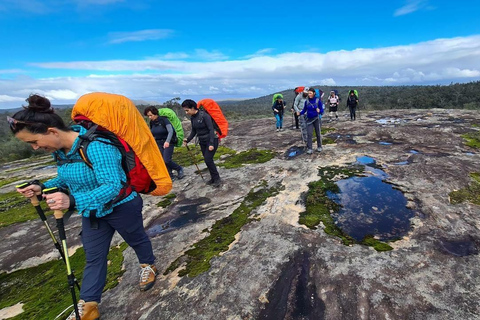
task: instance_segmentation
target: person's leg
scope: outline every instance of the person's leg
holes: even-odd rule
[[[279,114],[275,114],[276,124],[276,126],[277,132],[280,128],[280,118]]]
[[[316,133],[317,143],[317,149],[318,149],[322,148],[321,131],[321,123],[320,119],[318,119],[314,121],[312,125],[313,125],[314,128]]]
[[[308,150],[312,150],[312,146],[313,132],[313,124],[311,123],[307,123],[307,148]]]
[[[172,158],[174,150],[174,145],[172,144],[170,144],[168,148],[164,149],[163,153],[162,153],[164,160],[169,172],[170,172],[173,170],[177,171],[177,172],[182,169],[181,166],[176,163],[172,160]]]
[[[295,128],[298,129],[300,128],[299,123],[299,117],[295,111],[293,112],[294,114],[295,124]]]
[[[218,147],[218,139],[214,139],[214,148],[212,151],[208,150],[208,146],[203,144],[200,144],[204,158],[204,161],[210,173],[212,182],[220,181],[220,177],[217,169],[213,159],[216,151]]]
[[[90,219],[82,216],[82,230],[81,237],[86,259],[86,265],[83,274],[82,283],[80,293],[80,299],[89,302],[94,301],[98,303],[101,301],[101,295],[105,284],[107,272],[107,257],[110,247],[111,240],[115,231],[109,224],[107,221],[102,218],[97,219],[98,225],[98,229],[92,229],[90,223]]]
[[[308,140],[307,125],[306,121],[305,116],[301,115],[302,116],[299,116],[301,131],[302,137],[302,141],[305,143],[307,143]]]
[[[166,166],[170,177],[172,178],[174,177],[171,168],[168,167],[167,162],[164,155],[165,151],[164,146],[163,148],[163,143],[158,143],[157,141],[157,144],[159,148],[161,154]]]
[[[151,265],[155,262],[155,257],[153,253],[152,245],[150,239],[146,233],[143,224],[143,218],[142,213],[143,201],[140,195],[131,200],[118,206],[114,207],[113,212],[101,219],[106,219],[112,228],[113,228],[119,233],[129,246],[133,248],[140,264],[147,264]]]
[[[281,114],[279,114],[279,118],[280,130],[283,130],[283,113]]]
[[[352,106],[353,120],[356,120],[356,106],[354,106],[353,108]]]
[[[353,120],[353,116],[354,110],[352,106],[349,106],[350,113],[350,117],[352,121]]]

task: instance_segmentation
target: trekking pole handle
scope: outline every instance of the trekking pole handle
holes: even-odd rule
[[[63,220],[64,212],[61,210],[54,210],[54,214],[55,218],[57,221],[57,226],[59,226],[59,220],[61,220],[62,228],[63,226]],[[45,194],[52,194],[58,192],[67,193],[64,189],[56,187],[51,187],[53,188],[44,189],[43,192]],[[65,234],[62,236],[60,233],[60,229],[59,231],[59,235],[61,240],[65,239]],[[63,232],[64,234],[64,229]]]
[[[34,196],[29,198],[33,206],[37,207],[42,199],[41,194],[41,192],[35,192],[35,194]],[[36,183],[29,182],[25,182],[15,186],[18,189],[23,189],[31,185],[36,184]]]

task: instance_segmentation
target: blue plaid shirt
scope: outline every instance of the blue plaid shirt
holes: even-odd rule
[[[92,141],[87,148],[87,155],[93,166],[93,170],[84,162],[78,162],[66,163],[57,167],[57,177],[50,180],[44,183],[46,188],[57,187],[69,188],[71,195],[75,198],[76,208],[79,214],[89,218],[91,211],[96,211],[96,216],[100,218],[112,212],[112,208],[116,206],[129,201],[136,197],[138,193],[134,192],[127,197],[111,206],[106,205],[118,195],[122,187],[122,181],[126,182],[126,175],[121,165],[122,156],[120,152],[115,146],[97,141]],[[66,154],[61,150],[54,152],[53,156],[59,159],[82,159],[78,151],[75,151],[80,142],[80,138],[76,138],[70,151]],[[86,133],[86,129],[75,124],[72,129],[81,135]]]

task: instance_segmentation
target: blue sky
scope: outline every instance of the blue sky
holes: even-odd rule
[[[236,99],[257,97],[302,85],[348,86],[375,85],[445,84],[480,80],[480,1],[413,0],[363,1],[338,0],[329,2],[269,1],[219,1],[87,0],[0,0],[0,108],[20,107],[30,93],[44,94],[55,104],[72,103],[86,92],[101,91],[122,94],[134,100],[162,102],[175,97],[190,98]]]

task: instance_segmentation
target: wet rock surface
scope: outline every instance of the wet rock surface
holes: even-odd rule
[[[449,193],[470,184],[469,173],[480,171],[480,156],[478,151],[465,146],[461,134],[477,130],[480,123],[478,111],[436,110],[401,110],[370,112],[361,111],[361,118],[356,121],[323,122],[323,126],[337,129],[325,135],[335,140],[335,144],[324,145],[322,152],[311,155],[302,152],[288,160],[285,155],[293,146],[302,147],[300,131],[289,129],[275,133],[275,119],[271,118],[232,123],[229,135],[222,144],[238,151],[254,148],[274,150],[279,156],[264,164],[250,164],[238,169],[219,169],[224,184],[218,188],[205,185],[192,166],[185,168],[186,178],[174,182],[173,192],[177,196],[167,208],[157,207],[159,197],[143,196],[145,224],[151,235],[160,273],[194,244],[205,237],[208,229],[218,220],[231,214],[240,204],[245,196],[262,180],[283,185],[285,189],[274,197],[269,198],[253,212],[257,219],[244,226],[228,250],[212,260],[210,269],[196,277],[178,277],[177,272],[157,276],[157,284],[148,292],[140,292],[137,288],[139,267],[131,247],[125,251],[125,273],[117,287],[104,293],[100,309],[103,319],[413,319],[476,319],[480,317],[480,259],[478,253],[480,246],[480,207],[467,203],[453,205],[449,203]],[[305,210],[302,200],[310,182],[318,180],[318,168],[335,165],[342,166],[364,156],[372,157],[388,175],[388,181],[403,192],[408,201],[407,205],[415,212],[408,235],[390,244],[395,250],[381,253],[363,245],[343,246],[339,239],[325,234],[322,227],[312,230],[298,224],[299,214]],[[55,257],[54,247],[41,222],[37,220],[0,228],[1,271],[10,271],[46,261]],[[189,213],[188,206],[195,206],[194,217],[167,232],[155,232],[154,228]],[[69,246],[79,246],[80,219],[74,218],[69,223],[67,233]],[[10,184],[2,188],[2,192],[13,190]],[[290,126],[290,119],[285,116],[285,127]],[[22,175],[29,176],[36,173],[25,171]]]

